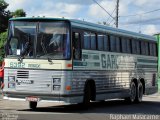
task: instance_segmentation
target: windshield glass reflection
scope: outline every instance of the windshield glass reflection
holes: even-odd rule
[[[67,48],[69,48],[69,43],[66,42],[69,42],[69,30],[67,24],[66,24],[63,22],[44,22],[39,24],[39,31],[37,45],[37,57],[42,58],[60,59],[67,59],[68,57],[66,50],[67,51],[68,51]],[[68,47],[67,45],[68,43]]]

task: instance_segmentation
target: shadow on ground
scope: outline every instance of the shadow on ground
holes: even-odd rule
[[[78,104],[74,105],[53,106],[39,107],[35,110],[34,111],[30,109],[17,110],[20,111],[35,112],[45,112],[49,113],[50,112],[69,113],[98,113],[115,114],[151,114],[149,115],[153,114],[156,115],[154,114],[160,115],[160,102],[148,101],[143,101],[142,103],[136,104],[129,104],[127,103],[123,100],[112,100],[112,101],[94,102],[92,102],[90,107],[88,108],[90,109],[85,109],[81,107],[82,106]]]

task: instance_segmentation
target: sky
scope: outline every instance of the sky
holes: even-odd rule
[[[7,9],[11,11],[15,11],[17,9],[24,9],[27,15],[27,17],[35,16],[46,17],[62,17],[75,19],[84,20],[90,22],[97,23],[101,23],[105,22],[110,25],[110,26],[115,27],[115,20],[114,20],[99,6],[93,1],[95,0],[5,0],[9,5]],[[152,35],[158,33],[160,33],[160,4],[160,0],[119,0],[119,28],[135,32],[140,32],[144,34],[147,34]],[[115,17],[115,13],[116,1],[118,0],[96,0],[109,14],[113,16],[113,18]],[[145,12],[153,11],[156,10],[158,11],[147,13]],[[135,16],[130,16],[130,15],[134,15]]]

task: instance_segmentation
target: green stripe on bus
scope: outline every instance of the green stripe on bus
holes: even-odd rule
[[[99,55],[94,55],[93,58],[95,60],[99,60]]]
[[[87,66],[87,62],[74,62],[73,65],[76,66]]]
[[[137,62],[150,63],[158,63],[158,60],[151,60],[141,59],[137,59]]]
[[[145,65],[139,64],[138,63],[137,68],[158,68],[158,65]]]
[[[100,67],[100,63],[95,62],[94,65],[96,67]]]
[[[83,59],[88,59],[88,55],[84,54],[82,56]]]

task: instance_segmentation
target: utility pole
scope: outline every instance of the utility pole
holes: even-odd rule
[[[117,0],[116,9],[116,28],[118,28],[118,24],[119,12],[119,0]]]

